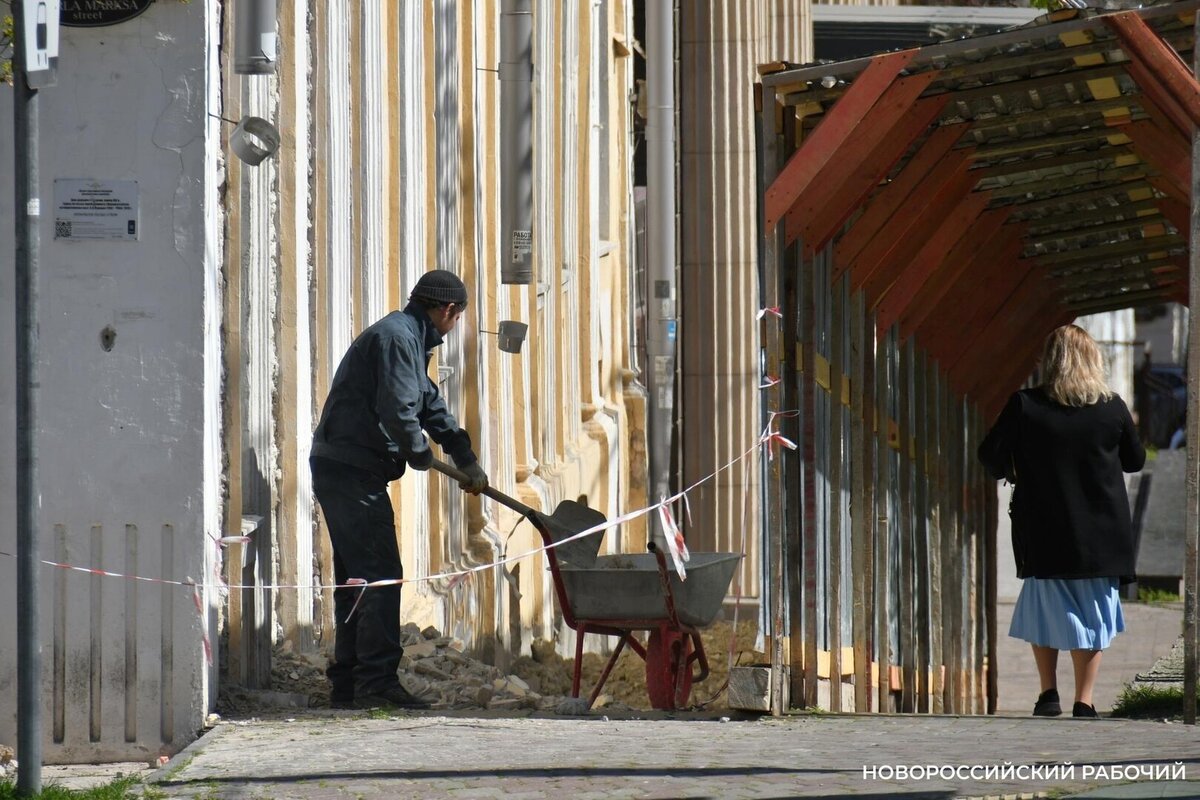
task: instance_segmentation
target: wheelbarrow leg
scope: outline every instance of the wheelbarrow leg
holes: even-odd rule
[[[598,680],[589,697],[588,704],[588,708],[590,709],[598,697],[617,660],[621,654],[627,642],[630,638],[630,634],[626,632],[621,635],[617,645],[608,660]]]
[[[700,669],[699,673],[692,676],[692,683],[698,683],[703,681],[710,675],[710,670],[705,651],[702,639],[699,633],[694,632],[690,634],[693,645],[693,651],[688,657],[688,668],[690,671],[692,661],[698,662]]]
[[[587,631],[587,624],[582,622],[576,630],[576,637],[575,658],[574,662],[572,690],[571,694],[572,698],[578,698],[580,687],[584,638]]]
[[[676,693],[676,707],[681,708],[687,705],[692,684],[704,681],[709,676],[709,667],[700,633],[693,632],[682,637],[679,642],[680,652],[679,669],[677,674]],[[691,665],[695,662],[699,664],[699,674],[693,674]],[[687,653],[687,645],[690,639],[692,652]]]

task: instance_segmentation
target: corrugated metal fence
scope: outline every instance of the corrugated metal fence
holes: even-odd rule
[[[942,372],[911,340],[901,344],[895,327],[877,333],[874,315],[867,315],[861,291],[851,295],[846,277],[833,280],[832,248],[805,259],[798,245],[775,255],[768,245],[765,306],[779,306],[780,316],[766,316],[767,370],[780,380],[768,402],[770,422],[798,448],[777,450],[770,474],[767,546],[783,564],[780,622],[787,644],[792,704],[836,710],[954,713],[983,713],[995,707],[994,670],[989,671],[989,654],[995,652],[994,579],[996,499],[993,482],[983,474],[973,454],[985,425],[976,408],[951,391]]]

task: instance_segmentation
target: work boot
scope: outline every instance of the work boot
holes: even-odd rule
[[[1086,704],[1081,702],[1075,702],[1073,708],[1073,717],[1080,718],[1099,718],[1098,713],[1093,705]]]
[[[354,699],[354,706],[359,709],[367,710],[388,707],[413,710],[422,710],[431,708],[431,703],[415,696],[399,685],[397,685],[374,693],[357,695]]]
[[[330,700],[330,707],[334,709],[353,709],[357,708],[353,694],[331,693]]]
[[[1062,712],[1059,695],[1056,689],[1052,688],[1045,691],[1040,694],[1036,702],[1033,714],[1035,716],[1055,717],[1061,715]]]

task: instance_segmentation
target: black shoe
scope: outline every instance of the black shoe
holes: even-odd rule
[[[1072,716],[1078,718],[1099,718],[1099,715],[1094,706],[1080,702],[1075,702],[1073,708]]]
[[[388,707],[401,709],[420,710],[431,708],[431,703],[415,696],[410,693],[401,686],[397,685],[380,691],[364,695],[357,695],[354,700],[354,706],[359,709],[367,710]]]
[[[1062,711],[1060,703],[1060,699],[1056,689],[1049,689],[1040,694],[1035,705],[1033,713],[1034,716],[1055,717],[1061,715]]]
[[[344,696],[342,695],[331,695],[330,700],[330,707],[334,709],[353,709],[357,708],[353,695]]]

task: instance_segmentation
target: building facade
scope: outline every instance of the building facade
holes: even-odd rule
[[[47,568],[42,574],[44,710],[47,761],[142,759],[177,751],[196,735],[223,679],[252,688],[268,684],[271,649],[285,642],[310,653],[331,641],[331,554],[308,478],[308,443],[334,368],[357,331],[403,303],[420,273],[437,266],[459,273],[473,292],[466,319],[438,354],[434,373],[455,415],[470,432],[494,486],[537,508],[581,498],[610,517],[645,504],[644,400],[632,343],[631,6],[618,0],[533,5],[533,281],[519,286],[501,283],[499,2],[368,3],[345,0],[285,0],[278,4],[277,62],[272,75],[239,75],[232,69],[238,19],[232,3],[157,2],[136,18],[101,28],[63,27],[58,84],[42,92],[39,428],[41,558],[162,583]],[[456,581],[433,576],[536,549],[539,537],[513,513],[489,500],[469,498],[437,474],[417,473],[392,486],[405,573],[404,614],[456,637],[474,654],[500,663],[562,627],[541,555]],[[75,241],[50,223],[70,215],[69,193],[84,184],[122,200],[136,232]],[[0,740],[16,740],[16,616],[0,619]],[[267,120],[281,133],[278,152],[255,166],[232,155],[230,137],[247,115]],[[15,551],[15,462],[10,444],[0,462],[0,551]],[[11,249],[0,253],[0,349],[12,360],[14,320]],[[527,322],[530,331],[521,354],[500,352],[492,335],[502,318]],[[611,550],[645,549],[645,522],[634,521],[606,535]],[[12,182],[0,180],[0,239],[12,241]],[[16,608],[15,561],[2,558],[0,606]],[[0,88],[0,119],[12,120],[12,92]],[[0,403],[12,425],[14,388],[9,385]],[[0,161],[12,165],[11,138],[0,137]]]

